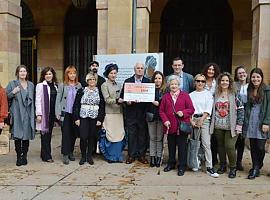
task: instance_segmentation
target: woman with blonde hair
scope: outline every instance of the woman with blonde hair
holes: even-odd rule
[[[65,69],[64,76],[64,83],[59,85],[57,93],[56,102],[55,112],[56,118],[60,121],[62,134],[62,139],[61,152],[63,156],[63,163],[67,165],[71,161],[76,160],[73,153],[76,139],[79,134],[79,131],[73,119],[73,106],[77,92],[82,86],[78,81],[77,71],[75,66],[69,66]]]
[[[234,88],[234,84],[233,80],[228,72],[225,72],[220,74],[217,80],[217,87],[214,96],[213,113],[211,121],[210,131],[211,135],[214,131],[215,132],[217,140],[219,158],[220,160],[220,166],[217,172],[222,175],[226,170],[226,153],[229,160],[229,164],[230,170],[228,176],[230,178],[236,178],[236,155],[235,144],[237,140],[238,135],[242,132],[242,128],[244,117],[244,107],[241,100],[240,96],[236,92]]]
[[[73,116],[76,124],[79,128],[80,132],[80,139],[81,159],[79,163],[81,166],[87,161],[91,165],[95,164],[92,158],[92,152],[94,144],[94,140],[98,130],[98,128],[101,128],[105,115],[105,105],[103,96],[101,92],[97,86],[97,79],[93,73],[88,73],[86,76],[86,83],[89,85],[78,90],[75,100],[73,108]]]

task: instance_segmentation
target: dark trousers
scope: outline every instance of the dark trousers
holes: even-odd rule
[[[255,169],[261,169],[263,166],[263,162],[265,155],[265,149],[266,139],[256,139],[250,138],[250,148],[252,163],[252,168]]]
[[[187,150],[188,146],[187,139],[188,135],[186,134],[182,134],[178,135],[174,134],[169,134],[167,138],[168,142],[169,157],[168,164],[168,165],[173,166],[175,166],[176,162],[176,158],[175,160],[176,154],[176,146],[178,146],[178,168],[184,170],[186,169],[187,163]]]
[[[243,155],[245,144],[245,138],[240,135],[239,135],[237,139],[235,147],[237,151],[237,163],[241,163],[242,161]]]
[[[54,119],[52,120],[50,120],[49,125],[49,132],[47,133],[41,134],[41,152],[40,156],[43,161],[46,161],[52,159],[51,150],[51,144],[52,132],[54,125]]]
[[[17,154],[17,157],[26,156],[29,148],[29,140],[14,139],[16,140],[14,140],[15,146],[15,150]]]
[[[213,134],[211,136],[211,146],[212,158],[212,162],[213,166],[218,163],[218,159],[217,157],[218,153],[218,149],[217,146],[218,148],[216,136],[217,135]]]
[[[61,127],[62,135],[62,140],[61,153],[64,155],[68,155],[72,153],[73,153],[76,139],[79,131],[77,126],[76,126],[71,113],[65,113],[64,121],[63,122],[63,126]]]
[[[144,119],[140,120],[134,119],[135,120],[129,119],[127,119],[126,123],[126,127],[128,135],[128,155],[133,158],[146,156],[145,155],[145,154],[147,146],[147,137],[147,125],[145,120]]]
[[[80,128],[79,126],[80,134],[80,148],[82,157],[86,158],[86,156],[89,158],[91,158],[94,144],[94,139],[97,133],[97,129],[96,124],[97,120],[96,119],[86,118],[81,118],[80,121]]]

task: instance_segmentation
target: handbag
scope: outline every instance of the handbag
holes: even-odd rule
[[[201,130],[200,128],[198,129],[196,128],[195,130],[194,128],[190,138],[188,140],[187,162],[187,166],[192,169],[193,168],[199,168],[199,159],[198,155],[200,147],[200,141],[199,139],[201,134]]]
[[[145,116],[147,122],[153,122],[154,120],[154,114],[150,112],[146,112],[145,114],[146,118]]]
[[[172,106],[174,113],[174,114],[178,122],[179,128],[180,132],[182,132],[186,134],[188,134],[192,132],[192,126],[190,122],[188,122],[180,121],[176,111],[173,103],[172,102]]]

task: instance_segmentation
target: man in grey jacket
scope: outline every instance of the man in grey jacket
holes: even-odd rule
[[[188,93],[192,92],[194,89],[193,81],[193,77],[192,75],[185,72],[183,72],[184,65],[183,60],[179,57],[177,57],[172,60],[172,67],[174,72],[168,76],[166,77],[166,81],[168,77],[172,75],[176,75],[180,77],[180,89]]]

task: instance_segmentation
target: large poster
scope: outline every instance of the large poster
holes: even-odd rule
[[[143,63],[145,66],[145,75],[147,78],[151,78],[153,73],[157,70],[163,72],[163,53],[144,53],[140,54],[123,54],[101,55],[95,55],[93,59],[99,62],[99,67],[98,74],[102,76],[106,65],[110,63],[114,63],[118,65],[119,68],[117,78],[117,82],[121,84],[123,84],[124,80],[130,77],[134,74],[134,67],[136,63]]]

